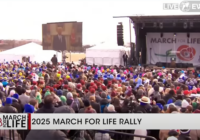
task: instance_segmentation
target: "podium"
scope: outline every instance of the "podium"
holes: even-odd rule
[[[172,58],[170,59],[171,63],[170,61],[170,67],[172,68],[176,68],[176,58]]]
[[[170,67],[172,68],[176,68],[176,57],[171,57],[170,62]],[[176,54],[180,54],[180,51],[171,51],[171,54],[178,55]]]

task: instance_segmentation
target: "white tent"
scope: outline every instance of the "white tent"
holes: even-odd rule
[[[102,43],[102,44],[86,49],[86,63],[90,65],[94,64],[97,65],[122,65],[123,63],[122,56],[126,51],[129,56],[130,50],[130,48],[122,47],[124,46],[119,46],[116,44],[106,43]]]
[[[40,63],[44,61],[48,62],[49,61],[50,61],[53,55],[56,54],[57,54],[58,61],[61,62],[62,56],[62,54],[52,50],[43,50],[43,48],[42,46],[35,43],[30,43],[12,49],[1,52],[0,53],[0,62],[6,61],[11,61],[15,60],[15,61],[19,60],[22,61],[22,57],[30,57],[30,61],[35,61]]]

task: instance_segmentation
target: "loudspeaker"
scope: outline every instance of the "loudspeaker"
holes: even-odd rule
[[[123,46],[124,44],[123,30],[123,25],[121,24],[119,25],[117,25],[117,42],[119,46]]]

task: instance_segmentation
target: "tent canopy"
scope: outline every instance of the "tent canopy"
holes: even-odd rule
[[[93,50],[98,50],[99,51],[100,50],[105,51],[109,50],[110,51],[116,51],[123,50],[121,51],[128,49],[123,46],[118,46],[117,44],[109,43],[103,43],[98,45],[97,45],[93,47],[92,47],[85,50],[90,50],[88,51]]]
[[[6,54],[21,55],[26,55],[24,54],[29,55],[34,55],[38,52],[41,52],[42,50],[42,49],[41,45],[39,45],[35,43],[29,43],[24,45],[11,49],[1,52],[1,54]]]
[[[1,52],[0,53],[0,60],[1,62],[4,61],[20,60],[21,62],[23,56],[24,57],[30,57],[31,62],[32,61],[36,61],[42,63],[40,62],[46,61],[50,61],[53,55],[56,54],[57,54],[58,61],[61,62],[62,56],[62,54],[52,50],[43,50],[43,47],[41,45],[34,43],[30,43],[23,45],[12,49]]]
[[[128,55],[130,51],[130,48],[128,48],[121,46],[116,45],[118,44],[107,43],[103,43],[96,46],[86,49],[86,63],[92,65],[92,64],[101,65],[121,65],[123,63],[122,60],[122,56],[126,51]]]

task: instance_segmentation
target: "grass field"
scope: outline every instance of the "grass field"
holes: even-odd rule
[[[71,61],[76,62],[81,59],[85,58],[86,57],[85,53],[71,53]],[[68,63],[69,61],[70,63],[70,53],[66,53],[68,58],[66,59]]]

